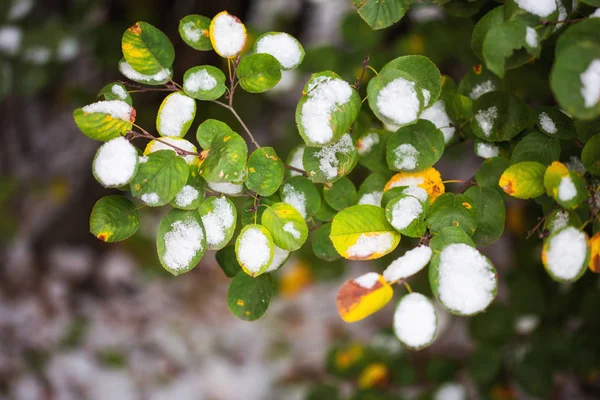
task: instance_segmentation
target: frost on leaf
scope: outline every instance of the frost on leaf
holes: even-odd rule
[[[556,0],[515,0],[515,3],[522,9],[530,13],[542,18],[547,17],[551,14],[557,10]]]
[[[392,299],[393,291],[389,284],[384,280],[382,276],[374,272],[370,272],[352,280],[345,282],[340,289],[337,296],[336,302],[338,313],[345,322],[355,322],[363,319],[374,313],[386,305]]]
[[[221,246],[227,237],[227,233],[232,227],[236,219],[232,205],[225,197],[215,197],[209,199],[213,208],[211,212],[201,213],[202,221],[206,231],[206,235],[207,245],[212,248],[222,247]]]
[[[496,157],[499,155],[499,147],[496,145],[491,143],[481,142],[477,142],[476,145],[476,155],[485,159]]]
[[[204,233],[201,225],[193,218],[189,217],[184,221],[175,221],[171,224],[171,228],[164,236],[165,251],[161,261],[172,271],[179,271],[189,269],[190,264],[199,251],[203,251],[202,245],[202,241],[204,237]]]
[[[353,245],[348,248],[346,254],[349,259],[369,259],[374,258],[375,255],[388,253],[396,244],[394,236],[388,232],[384,232],[378,233],[375,232],[371,233],[365,233],[361,234]]]
[[[190,142],[182,138],[172,137],[164,137],[160,138],[160,142],[155,140],[150,141],[146,147],[144,151],[144,155],[147,155],[156,152],[160,150],[164,150],[177,151],[172,147],[167,144],[171,144],[183,150],[195,153],[197,150],[195,146]],[[197,156],[191,155],[180,156],[190,165],[197,164],[199,160]]]
[[[292,36],[286,33],[268,33],[259,38],[256,44],[256,53],[265,53],[274,56],[285,69],[292,69],[298,66],[301,62],[304,55],[304,52],[299,42]]]
[[[497,276],[489,260],[475,249],[467,244],[455,243],[447,246],[441,251],[438,270],[438,298],[446,308],[461,315],[471,315],[485,310],[495,297],[497,284]]]
[[[421,107],[421,101],[416,93],[415,83],[403,78],[396,78],[383,87],[379,92],[376,101],[377,107],[381,115],[391,120],[394,124],[401,125],[407,124],[416,120],[419,115]]]
[[[541,127],[544,131],[545,132],[549,134],[554,134],[557,132],[557,128],[555,124],[551,118],[546,112],[542,112],[539,116],[539,123]]]
[[[393,282],[412,276],[424,268],[430,261],[432,255],[432,251],[428,246],[422,245],[410,250],[390,264],[383,273],[384,278],[389,282]]]
[[[394,203],[392,210],[392,217],[390,222],[393,227],[398,230],[404,229],[407,227],[423,213],[423,207],[417,198],[411,196],[407,196]]]
[[[248,225],[239,235],[236,241],[236,256],[241,266],[246,273],[251,276],[256,276],[261,274],[267,269],[271,262],[273,257],[274,245],[269,233],[265,229],[258,225]]]
[[[245,27],[238,18],[224,11],[216,15],[213,19],[210,26],[210,37],[214,50],[221,56],[227,58],[233,57],[242,51],[246,43],[247,36]]]
[[[123,137],[118,137],[105,143],[99,148],[93,163],[93,171],[95,176],[104,187],[117,187],[127,184],[133,177],[137,169],[138,159],[138,154],[136,148],[132,145]]]
[[[422,348],[430,344],[435,338],[437,331],[437,316],[433,304],[424,295],[417,293],[412,293],[404,296],[398,304],[394,316],[394,332],[400,341],[409,348],[416,349]]]
[[[497,112],[498,112],[496,105],[489,108],[484,110],[479,110],[475,116],[475,118],[480,128],[483,132],[486,137],[490,136],[496,119],[498,116]]]
[[[585,107],[592,107],[598,104],[600,100],[600,59],[596,59],[591,62],[586,70],[580,74],[580,78],[582,86],[581,90],[581,94],[584,100]]]
[[[445,104],[443,100],[439,100],[431,106],[423,111],[419,118],[430,121],[443,133],[445,142],[446,144],[450,142],[454,136],[456,128],[452,126],[452,122],[447,113],[445,108]]]
[[[554,233],[549,237],[545,241],[542,254],[542,260],[547,270],[552,277],[560,281],[571,281],[577,279],[585,269],[589,254],[589,245],[587,235],[583,232],[573,227],[568,226]]]
[[[201,69],[192,73],[185,79],[184,86],[186,92],[196,92],[200,90],[204,91],[208,91],[213,89],[217,86],[217,81],[214,77],[210,75],[206,69]]]
[[[109,115],[113,118],[121,120],[127,122],[133,122],[135,119],[135,110],[130,105],[123,101],[119,100],[110,100],[106,101],[101,101],[93,103],[82,108],[82,111],[87,114],[92,113],[100,113]]]
[[[196,104],[195,100],[181,93],[173,93],[165,98],[160,107],[157,118],[157,129],[161,136],[181,137],[185,135],[195,115],[196,109]]]

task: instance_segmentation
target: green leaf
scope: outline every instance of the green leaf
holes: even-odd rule
[[[270,274],[262,275],[254,278],[246,274],[238,273],[232,280],[228,290],[227,301],[230,311],[237,317],[243,320],[252,321],[259,319],[266,311],[268,307],[274,291],[274,285]]]
[[[557,54],[550,78],[551,88],[561,108],[577,119],[589,120],[596,118],[600,113],[599,102],[600,98],[597,94],[597,75],[600,68],[600,43],[582,42],[567,47]]]
[[[495,189],[499,189],[499,180],[501,176],[511,163],[507,158],[501,157],[493,157],[493,158],[484,160],[480,168],[475,175],[476,179],[477,185],[481,187],[490,187]]]
[[[228,198],[224,196],[212,196],[203,201],[198,210],[200,216],[206,231],[206,236],[207,248],[210,250],[218,250],[227,245],[233,236],[236,228],[237,216],[236,208],[233,202]]]
[[[427,57],[418,55],[409,55],[399,57],[390,61],[384,65],[380,73],[385,73],[393,70],[406,72],[423,91],[423,99],[424,97],[423,107],[427,108],[433,105],[438,99],[442,91],[442,77],[440,72],[436,65]]]
[[[390,0],[386,1],[372,0],[353,0],[353,6],[357,9],[358,13],[363,19],[372,29],[377,30],[387,28],[400,20],[406,13],[412,5],[415,0]]]
[[[103,87],[99,93],[97,97],[102,97],[106,100],[120,100],[125,102],[130,105],[132,105],[132,101],[131,97],[126,88],[122,83],[114,82]]]
[[[505,221],[505,207],[503,199],[497,190],[487,187],[483,187],[473,186],[465,191],[465,195],[471,199],[478,213],[477,224],[477,229],[473,235],[473,241],[479,246],[486,246],[495,242],[501,237],[504,231]]]
[[[283,70],[290,70],[296,68],[301,64],[305,54],[304,50],[300,42],[292,36],[283,32],[267,32],[256,39],[254,48],[256,54],[269,54],[277,60]]]
[[[224,73],[219,69],[213,66],[207,65],[193,67],[187,70],[184,75],[184,81],[183,88],[186,94],[191,97],[200,100],[214,100],[219,98],[226,92],[225,79],[226,79]]]
[[[142,74],[151,75],[159,73],[165,69],[170,68],[173,63],[175,56],[174,47],[166,35],[158,29],[148,23],[140,21],[135,24],[126,30],[122,38],[122,50],[125,59],[134,70]]]
[[[193,269],[200,261],[206,249],[206,237],[205,230],[199,215],[196,211],[189,211],[173,209],[162,218],[157,231],[157,249],[160,262],[165,269],[174,275],[178,275]]]
[[[416,124],[398,129],[390,138],[387,144],[387,162],[390,169],[398,171],[415,172],[424,170],[434,165],[442,156],[445,146],[444,134],[432,123],[426,120],[418,120]]]
[[[499,180],[498,184],[504,192],[513,197],[521,199],[527,199],[541,196],[545,192],[544,185],[544,175],[546,168],[543,164],[537,162],[527,161],[514,164],[507,168],[502,174]]]
[[[358,162],[373,172],[377,172],[386,174],[389,173],[388,167],[384,161],[386,157],[387,143],[392,134],[384,130],[376,130],[372,129],[366,131],[359,136],[357,140]]]
[[[485,3],[485,0],[454,0],[444,5],[444,10],[449,14],[454,16],[466,18],[466,17],[470,17],[478,13]]]
[[[300,135],[308,146],[319,147],[330,145],[340,140],[349,130],[359,113],[361,106],[361,98],[357,91],[346,82],[342,80],[340,76],[330,71],[323,71],[312,75],[303,90],[303,94],[297,106],[295,116],[296,121]]]
[[[124,240],[130,237],[138,230],[140,222],[139,217],[139,213],[134,204],[125,197],[116,195],[111,195],[102,198],[95,203],[90,216],[90,232],[99,239],[106,242],[116,242]]]
[[[580,218],[576,212],[563,209],[556,209],[549,214],[544,223],[543,229],[548,231],[551,234],[556,231],[565,227],[566,226],[571,226],[577,228],[582,227],[582,222]]]
[[[280,191],[281,201],[292,205],[305,219],[314,215],[315,215],[321,206],[321,196],[319,191],[313,183],[304,176],[296,176],[289,179],[281,186]]]
[[[281,80],[281,70],[282,66],[276,58],[269,54],[263,53],[257,53],[243,58],[240,62],[236,74],[243,89],[251,93],[263,93],[273,88]]]
[[[113,100],[109,101],[100,101],[81,108],[76,109],[73,114],[74,120],[80,130],[87,136],[95,140],[104,141],[108,141],[125,134],[128,131],[132,129],[132,125],[135,120],[136,113],[135,109],[125,102],[120,100]]]
[[[358,196],[358,204],[370,204],[378,206],[382,206],[382,202],[384,191],[385,186],[389,180],[387,177],[379,174],[373,173],[368,176],[359,187]]]
[[[170,81],[172,74],[172,68],[166,68],[155,74],[143,74],[135,70],[125,59],[121,59],[118,65],[118,69],[124,76],[133,81],[138,83],[143,84],[154,86],[163,85]]]
[[[262,214],[266,209],[276,203],[280,202],[281,200],[277,194],[267,197],[259,197],[257,202],[253,197],[248,197],[240,209],[241,219],[241,225],[244,226],[249,224],[253,224],[261,221]]]
[[[274,256],[274,243],[271,235],[268,230],[264,226],[256,224],[249,224],[244,227],[239,234],[236,240],[235,247],[236,257],[244,272],[251,277],[256,277],[264,273],[269,268]]]
[[[596,18],[589,18],[574,24],[570,25],[559,37],[556,43],[555,52],[556,57],[559,57],[563,51],[574,45],[584,44],[589,45],[597,45],[600,41],[600,20]]]
[[[191,167],[189,175],[186,184],[177,194],[171,202],[171,206],[184,210],[194,210],[198,208],[202,202],[204,198],[205,181],[200,177],[195,167]]]
[[[589,196],[585,181],[578,173],[570,171],[565,165],[559,162],[553,162],[546,170],[543,179],[543,184],[547,194],[553,198],[560,205],[565,208],[570,209],[577,208],[583,202],[588,199]]]
[[[227,124],[221,121],[213,119],[207,119],[198,126],[196,134],[197,141],[202,148],[206,149],[210,148],[213,138],[219,134],[230,134],[234,132]]]
[[[290,251],[298,250],[304,243],[308,236],[308,227],[301,214],[293,207],[286,203],[279,202],[265,209],[261,218],[261,223],[270,233],[276,246],[282,249]]]
[[[328,222],[332,221],[336,214],[336,211],[329,207],[326,202],[322,201],[321,205],[315,214],[315,219],[316,217],[319,221]]]
[[[356,165],[357,161],[357,151],[350,135],[346,133],[339,141],[327,146],[321,148],[315,147],[307,147],[304,152],[303,157],[303,164],[310,180],[317,183],[324,183],[333,182],[350,173]]]
[[[235,249],[236,248],[232,245],[223,248],[217,251],[215,255],[217,262],[219,266],[227,277],[232,278],[236,276],[242,270],[236,258]]]
[[[356,204],[358,200],[358,195],[355,187],[351,180],[346,177],[344,177],[329,185],[327,184],[323,186],[323,197],[329,206],[338,211]]]
[[[528,134],[518,142],[513,151],[511,159],[513,163],[516,163],[524,161],[535,161],[543,164],[548,165],[554,161],[559,159],[561,151],[560,143],[558,139],[553,139],[541,133],[535,131]]]
[[[330,238],[331,228],[331,224],[329,223],[324,224],[316,230],[312,238],[312,243],[311,241],[313,252],[316,257],[322,260],[330,262],[339,259],[341,256],[336,250]]]
[[[590,138],[585,145],[582,152],[581,157],[582,162],[586,169],[588,171],[595,175],[600,175],[600,134],[596,134]]]
[[[95,179],[103,186],[107,188],[121,187],[128,184],[137,172],[139,163],[138,150],[128,141],[124,138],[120,137],[105,143],[99,147],[92,163],[92,171]]]
[[[333,219],[330,238],[339,254],[346,259],[367,260],[379,258],[393,251],[397,246],[400,240],[400,236],[389,223],[386,218],[385,210],[380,207],[369,205],[356,205],[340,211]]]
[[[181,92],[175,92],[167,96],[163,101],[159,109],[156,120],[156,124],[157,130],[161,136],[178,137],[184,137],[189,129],[194,119],[196,112],[196,104],[195,100]]]
[[[478,212],[473,201],[470,198],[463,194],[445,193],[438,197],[431,206],[427,214],[426,221],[427,225],[432,233],[437,233],[443,228],[449,226],[457,226],[470,236],[472,237],[478,225]]]
[[[466,96],[472,100],[476,100],[484,94],[492,91],[503,90],[503,83],[501,79],[480,64],[475,66],[467,72],[460,82],[458,92],[463,95]]]
[[[424,235],[427,228],[425,221],[425,217],[430,204],[428,200],[421,202],[415,197],[405,194],[400,194],[386,204],[386,218],[394,228],[401,233],[407,236],[416,238]]]
[[[455,243],[463,243],[473,247],[475,247],[473,240],[465,231],[458,227],[454,226],[448,226],[440,229],[438,233],[433,233],[433,236],[429,244],[429,246],[433,251],[438,253],[442,251],[447,245]]]
[[[179,33],[184,42],[191,47],[197,50],[204,51],[212,50],[212,46],[209,35],[209,30],[211,19],[207,17],[195,14],[188,15],[181,19],[179,25]]]
[[[201,162],[199,167],[201,176],[208,182],[239,182],[245,174],[244,171],[248,152],[246,143],[243,138],[233,131],[231,132],[220,132],[214,136],[208,150],[208,156]]]
[[[569,116],[557,109],[552,107],[541,107],[537,109],[537,114],[536,123],[541,132],[542,132],[550,137],[563,140],[573,139],[576,134],[574,122]]]
[[[247,163],[248,177],[245,183],[248,188],[261,196],[270,196],[276,192],[282,184],[284,176],[285,168],[282,162],[272,147],[262,147],[257,149],[250,155]]]
[[[154,207],[165,205],[171,201],[180,191],[185,185],[187,181],[189,173],[189,168],[185,161],[174,152],[169,150],[161,150],[148,155],[148,161],[139,164],[138,171],[130,184],[132,195],[142,200],[146,205]]]
[[[541,259],[546,270],[552,279],[558,282],[573,282],[577,280],[587,271],[587,267],[591,256],[591,251],[588,234],[576,227],[566,226],[554,232],[544,240]]]
[[[473,105],[474,117],[471,121],[471,128],[476,136],[484,140],[493,142],[509,140],[516,136],[517,134],[530,126],[530,116],[528,108],[519,97],[509,92],[494,91],[483,95],[476,100]]]

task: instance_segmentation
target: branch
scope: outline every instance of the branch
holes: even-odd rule
[[[290,165],[285,165],[285,168],[299,173],[306,177],[308,177],[308,173],[305,171],[301,169],[294,167]]]
[[[550,212],[540,219],[538,223],[527,233],[526,239],[529,239],[537,230],[538,232],[540,227],[547,219],[558,207],[559,206],[555,206]],[[544,236],[544,232],[539,232],[539,237],[541,240]]]
[[[364,77],[366,71],[369,65],[370,57],[369,53],[365,58],[362,65],[362,70],[360,76],[356,78],[354,85],[353,86],[357,92],[360,88],[361,83]]]
[[[179,90],[175,84],[165,84],[164,87],[149,87],[143,86],[139,84],[126,81],[118,80],[117,82],[129,87],[136,89],[127,92],[132,93],[150,92],[154,91],[156,92],[161,91],[177,91]]]
[[[142,128],[136,125],[136,127],[142,131],[142,133],[131,130],[127,132],[126,138],[130,141],[137,138],[142,138],[150,140],[154,140],[161,143],[174,149],[177,154],[181,156],[192,156],[199,157],[201,161],[208,155],[208,151],[199,152],[191,152],[187,150],[178,147],[174,145],[152,135]]]
[[[261,147],[256,141],[254,137],[239,115],[237,113],[232,106],[229,105],[217,100],[211,100],[211,103],[212,102],[219,105],[224,108],[228,109],[234,116],[238,121],[242,127],[252,143],[254,144],[256,148],[260,148]]]

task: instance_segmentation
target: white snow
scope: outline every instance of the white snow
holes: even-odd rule
[[[109,114],[112,118],[118,119],[129,122],[131,118],[131,116],[133,109],[130,105],[123,101],[119,100],[110,100],[106,101],[99,101],[83,107],[82,110],[85,113],[100,113]]]
[[[292,222],[288,222],[286,223],[285,223],[282,229],[286,232],[293,236],[296,239],[300,239],[301,233],[295,228],[293,223]]]
[[[410,123],[416,120],[419,115],[421,104],[416,91],[414,82],[401,78],[396,78],[381,89],[376,100],[377,107],[381,115],[392,120],[395,124],[402,125]]]
[[[190,97],[180,93],[173,93],[165,98],[160,108],[157,120],[157,128],[161,136],[170,136],[179,137],[185,135],[184,126],[192,120],[193,120],[196,108],[195,100]]]
[[[534,28],[528,27],[526,29],[526,37],[525,39],[528,46],[532,48],[536,48],[538,45],[538,36],[537,32]]]
[[[175,204],[180,207],[186,207],[190,205],[194,200],[198,199],[199,193],[197,189],[190,185],[185,185],[175,197]]]
[[[233,195],[242,193],[243,189],[243,185],[239,184],[224,182],[225,183],[217,182],[207,182],[209,188],[213,190],[224,194]]]
[[[434,395],[434,400],[466,400],[467,398],[466,391],[462,385],[458,383],[454,383],[446,383],[440,386]]]
[[[437,319],[435,310],[432,304],[426,297],[419,293],[411,293],[402,297],[395,310],[393,324],[395,333],[399,340],[406,345],[412,348],[419,348],[425,346],[433,340],[436,334],[437,328]]]
[[[341,107],[349,101],[353,90],[348,83],[340,79],[322,76],[313,79],[306,94],[307,98],[306,102],[302,106],[300,121],[305,134],[311,142],[322,144],[328,143],[333,137],[333,131],[330,122],[332,112]]]
[[[175,221],[171,224],[171,228],[164,236],[165,251],[163,256],[163,260],[170,269],[177,270],[188,268],[194,257],[198,252],[202,250],[202,242],[204,235],[202,227],[195,219],[190,216],[184,221]]]
[[[410,250],[390,264],[383,273],[384,278],[389,282],[394,282],[411,276],[417,273],[425,267],[430,261],[432,255],[432,251],[428,246],[422,245]]]
[[[462,314],[473,314],[483,310],[493,301],[496,287],[496,278],[488,260],[475,249],[467,244],[456,243],[449,245],[442,250],[440,254],[438,291],[440,300],[445,306]]]
[[[153,153],[160,150],[166,150],[175,151],[173,147],[169,146],[164,143],[169,143],[181,149],[191,152],[196,152],[197,150],[195,146],[190,142],[186,140],[181,138],[171,137],[160,137],[161,143],[155,140],[149,143],[146,149],[148,154]],[[187,155],[181,157],[189,164],[193,164],[197,159],[197,157],[193,155]]]
[[[600,59],[596,59],[591,62],[586,70],[580,74],[580,78],[582,85],[581,94],[584,99],[585,105],[587,108],[592,107],[600,101]]]
[[[359,286],[365,289],[371,289],[378,282],[379,278],[379,274],[378,274],[374,272],[371,272],[364,274],[354,279],[353,282]]]
[[[569,201],[573,199],[577,196],[577,190],[571,177],[570,176],[566,176],[561,178],[558,188],[558,199],[562,201]]]
[[[8,11],[7,16],[8,20],[16,20],[20,19],[29,13],[33,7],[35,1],[31,0],[13,0],[11,6]]]
[[[78,42],[75,38],[71,37],[65,37],[59,42],[57,50],[57,59],[62,62],[70,61],[78,55],[80,46]]]
[[[476,146],[476,155],[485,159],[491,158],[495,157],[499,155],[499,147],[492,143],[480,142],[478,142]]]
[[[406,194],[414,197],[418,199],[422,203],[426,202],[429,198],[427,191],[422,188],[418,186],[411,185],[402,191],[403,194]]]
[[[282,191],[282,201],[290,205],[296,209],[300,213],[305,220],[307,216],[306,205],[306,196],[300,191],[296,190],[293,186],[289,184],[284,184]]]
[[[201,37],[203,35],[202,30],[198,29],[195,25],[194,22],[190,21],[182,25],[182,29],[187,39],[193,42],[197,42]]]
[[[360,138],[360,139],[357,143],[358,154],[362,156],[370,152],[373,146],[379,143],[380,141],[379,135],[376,133],[370,133]]]
[[[225,12],[219,13],[221,14],[216,15],[211,24],[211,33],[215,49],[222,57],[232,57],[238,54],[243,48],[246,42],[246,33],[245,28],[238,18]]]
[[[192,93],[197,92],[200,90],[204,91],[208,91],[213,89],[217,86],[217,81],[214,77],[210,75],[206,69],[202,69],[192,73],[185,79],[184,86],[185,90]]]
[[[576,156],[571,156],[567,162],[565,162],[565,164],[570,171],[576,172],[582,175],[584,174],[586,170],[585,167],[582,162],[581,159]]]
[[[567,280],[575,278],[581,270],[584,264],[587,253],[587,241],[584,233],[573,227],[567,227],[558,232],[552,237],[549,240],[546,256],[546,266],[553,275],[561,279]]]
[[[373,191],[375,192],[367,193],[362,195],[358,202],[358,204],[363,204],[372,205],[380,207],[383,195],[383,192],[377,191]]]
[[[431,95],[430,91],[426,89],[422,89],[423,101],[424,106],[428,106],[430,101]]]
[[[551,233],[559,230],[567,226],[569,221],[569,212],[565,210],[562,210],[556,213],[551,229]]]
[[[118,84],[114,84],[111,88],[111,92],[120,99],[124,101],[127,97],[127,92],[122,86]]]
[[[256,53],[266,53],[271,55],[276,58],[285,69],[290,69],[296,67],[301,62],[302,54],[302,50],[297,39],[286,33],[278,33],[266,35],[259,40],[256,45]]]
[[[47,63],[51,60],[52,53],[51,49],[45,46],[39,45],[35,45],[26,49],[23,55],[23,60],[32,64],[37,65],[42,65]]]
[[[425,182],[423,177],[405,177],[394,182],[389,186],[388,190],[394,187],[399,187],[406,186],[408,187],[413,186],[417,186]]]
[[[588,17],[591,18],[600,18],[600,8],[598,8]]]
[[[474,86],[470,93],[469,97],[473,100],[477,99],[484,94],[492,91],[496,90],[494,83],[490,80],[485,81],[485,82],[478,84]]]
[[[157,193],[146,193],[141,196],[141,201],[148,205],[153,205],[157,204],[160,200],[160,199]]]
[[[568,13],[565,6],[563,5],[564,0],[557,0],[558,14],[557,21],[564,21],[568,18]],[[561,29],[566,24],[560,24],[560,23],[555,25],[553,32],[555,32]],[[572,0],[573,2],[573,9],[577,8],[576,0]]]
[[[447,113],[445,108],[445,104],[443,100],[439,100],[428,108],[423,111],[419,118],[432,122],[444,135],[445,143],[448,143],[453,137],[455,133],[455,127],[451,126],[452,122],[449,117]]]
[[[408,171],[412,170],[416,168],[418,163],[419,151],[411,144],[404,143],[398,146],[394,150],[394,154],[396,158],[394,165],[396,169],[404,171]]]
[[[389,232],[382,232],[384,233],[361,234],[355,243],[347,249],[348,256],[362,258],[370,256],[374,253],[385,253],[392,248],[394,241],[393,235]]]
[[[123,137],[118,137],[103,144],[99,149],[93,163],[94,174],[100,181],[105,186],[115,187],[123,185],[129,182],[135,174],[138,160],[138,154],[136,148],[132,145]]]
[[[515,0],[515,3],[522,9],[530,13],[543,18],[548,16],[553,13],[557,9],[556,0]]]
[[[201,216],[202,221],[206,231],[207,243],[210,246],[220,246],[226,237],[226,232],[232,227],[235,218],[234,211],[228,200],[224,197],[216,197],[212,202],[213,210]]]
[[[274,250],[273,259],[271,263],[265,272],[272,272],[280,268],[283,264],[288,258],[290,254],[290,252],[282,249],[275,245],[274,246]]]
[[[297,168],[301,170],[304,170],[303,161],[303,156],[305,148],[305,146],[300,146],[294,149],[290,159],[289,165],[295,168]],[[303,175],[301,173],[291,170],[289,170],[289,174],[291,177]]]
[[[392,217],[391,224],[395,229],[400,230],[404,229],[420,216],[423,211],[422,203],[417,198],[410,196],[406,196],[395,203],[392,208]]]
[[[255,273],[259,272],[261,268],[268,264],[271,258],[271,253],[269,239],[261,230],[255,227],[251,227],[241,234],[239,238],[238,250],[237,255],[239,260],[250,272]]]
[[[143,82],[161,82],[169,80],[169,72],[165,69],[153,75],[142,74],[133,69],[128,62],[123,60],[119,63],[118,67],[120,72],[126,77],[134,81]]]
[[[339,141],[327,146],[322,147],[318,152],[314,153],[314,156],[319,159],[319,169],[327,179],[332,179],[338,175],[339,159],[336,157],[337,153],[345,154],[353,149],[353,143],[350,134],[344,134]]]
[[[518,334],[525,335],[529,334],[535,330],[539,325],[540,321],[540,317],[534,314],[528,314],[519,317],[515,322],[515,330]]]
[[[497,106],[493,106],[487,109],[478,111],[475,117],[478,124],[484,133],[486,137],[490,135],[495,121],[497,117]]]
[[[15,26],[5,26],[0,29],[0,52],[13,56],[18,52],[21,46],[22,38],[22,30]]]
[[[554,134],[557,132],[557,128],[555,124],[551,118],[546,112],[542,112],[539,116],[539,122],[541,127],[545,132],[550,134]]]

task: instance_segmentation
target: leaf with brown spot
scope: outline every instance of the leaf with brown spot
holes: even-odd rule
[[[393,290],[390,285],[386,282],[382,275],[372,272],[346,282],[341,286],[336,299],[336,304],[339,315],[346,322],[355,322],[365,318],[379,310],[387,304],[391,299],[393,295]]]

